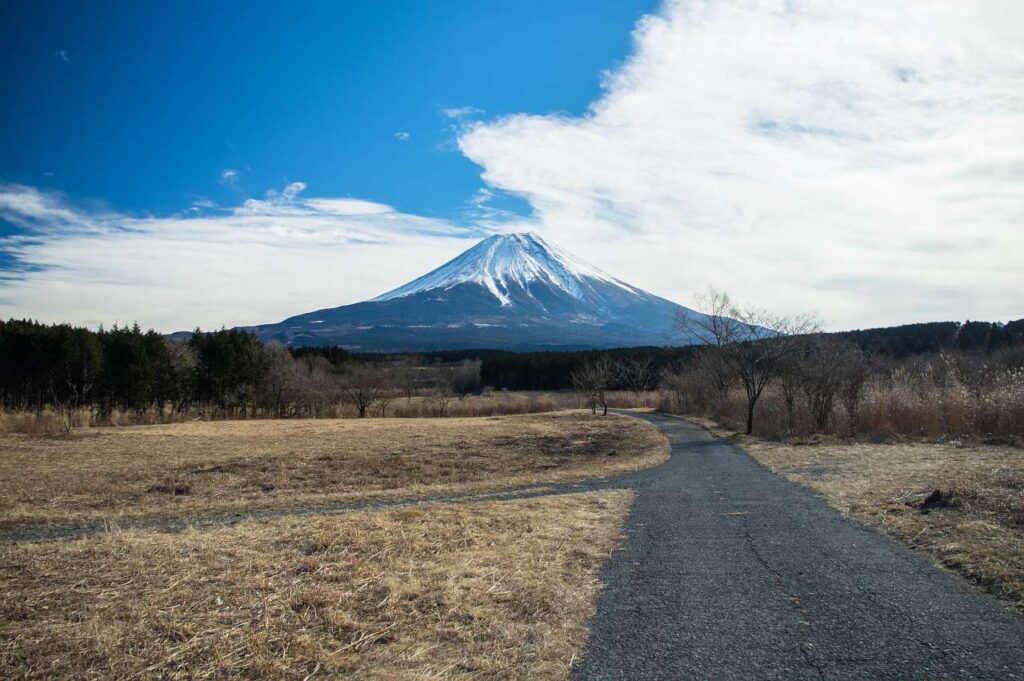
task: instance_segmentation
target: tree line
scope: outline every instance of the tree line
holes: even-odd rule
[[[607,356],[613,363],[650,361],[658,375],[670,372],[689,363],[699,352],[699,344],[695,346],[673,347],[639,347],[602,350],[580,350],[517,352],[486,349],[408,353],[385,356],[421,364],[478,360],[481,364],[481,379],[485,385],[498,389],[519,390],[568,390],[574,388],[573,372],[596,358]],[[973,354],[990,354],[1000,350],[1024,345],[1024,319],[1007,323],[991,322],[935,322],[823,334],[844,342],[868,355],[899,360],[917,356],[954,352]],[[618,372],[609,370],[610,390],[630,390],[629,386],[616,379]],[[351,357],[360,361],[379,361],[384,355],[358,354]],[[337,350],[333,348],[305,348],[305,352],[318,353]]]
[[[93,331],[64,324],[49,325],[27,320],[0,321],[0,404],[7,408],[25,410],[39,409],[48,404],[73,406],[91,405],[106,413],[114,410],[141,411],[156,403],[174,405],[178,410],[197,404],[247,408],[252,404],[258,387],[265,382],[274,362],[275,351],[262,344],[251,334],[231,329],[206,333],[198,332],[186,341],[170,340],[152,330],[144,331],[138,326],[119,326]]]
[[[742,427],[751,432],[764,395],[768,393],[774,421],[793,431],[812,426],[822,432],[832,428],[840,411],[848,427],[859,416],[855,407],[867,384],[886,371],[941,373],[946,371],[925,357],[956,357],[960,384],[978,386],[994,365],[1013,371],[1015,349],[1024,349],[1024,320],[1003,324],[977,322],[924,324],[822,335],[809,319],[781,317],[737,306],[723,294],[713,292],[703,305],[711,316],[678,320],[701,344],[674,348],[643,347],[606,350],[519,353],[489,350],[393,354],[357,354],[338,347],[286,348],[276,343],[264,344],[249,332],[234,329],[192,333],[188,339],[172,339],[134,325],[93,331],[64,324],[49,325],[27,320],[0,321],[0,406],[8,410],[41,412],[47,405],[66,415],[86,406],[103,423],[110,414],[165,410],[207,418],[319,416],[335,415],[340,404],[358,416],[383,415],[395,399],[419,397],[431,402],[435,414],[445,415],[451,401],[488,387],[515,390],[576,390],[590,409],[606,411],[608,391],[642,392],[660,387],[671,397],[674,411],[719,413],[726,402],[742,396]]]
[[[188,412],[207,417],[302,416],[320,417],[341,403],[351,405],[360,417],[381,409],[398,396],[429,394],[445,409],[449,399],[480,390],[479,361],[469,360],[421,367],[400,358],[356,358],[340,348],[288,349],[276,343],[264,344],[249,332],[231,329],[203,332],[197,329],[188,339],[172,339],[135,325],[93,330],[62,324],[49,325],[27,320],[0,321],[0,406],[11,411],[38,411],[51,406],[69,419],[79,408],[93,409],[101,422],[114,412],[140,413],[155,409]]]

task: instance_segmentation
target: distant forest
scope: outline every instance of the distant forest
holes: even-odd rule
[[[95,405],[105,414],[113,410],[143,410],[154,404],[171,404],[178,408],[197,403],[225,405],[236,396],[251,389],[268,367],[262,343],[249,333],[232,330],[196,334],[187,341],[171,341],[155,331],[144,331],[138,326],[92,330],[64,325],[46,325],[31,321],[12,320],[0,323],[0,405],[13,409],[38,409],[47,404],[66,405]]]
[[[423,361],[451,362],[468,359],[482,359],[481,376],[484,385],[513,390],[558,390],[571,388],[571,372],[590,356],[606,354],[617,360],[639,357],[651,358],[656,376],[661,371],[686,363],[696,349],[696,345],[672,348],[640,347],[605,350],[531,352],[521,353],[481,349],[422,353],[416,355]],[[826,334],[852,343],[866,353],[899,360],[912,356],[951,351],[986,353],[1009,347],[1024,345],[1024,318],[1004,324],[997,322],[933,322]],[[305,348],[304,353],[333,352],[334,348]],[[368,359],[374,355],[358,355]]]
[[[693,347],[667,348],[647,347],[610,350],[518,353],[492,350],[474,350],[404,354],[357,354],[335,347],[284,348],[264,345],[249,333],[237,330],[197,331],[187,340],[174,340],[137,326],[92,330],[64,325],[48,325],[26,320],[0,321],[0,406],[12,409],[40,409],[45,405],[93,405],[103,412],[146,409],[155,404],[170,404],[180,409],[203,404],[225,406],[253,403],[255,390],[265,388],[288,356],[320,371],[344,371],[346,367],[368,364],[452,365],[478,359],[481,383],[496,389],[523,390],[561,390],[571,388],[572,371],[590,357],[605,353],[620,361],[641,358],[650,361],[652,377],[686,363],[694,351]],[[1024,319],[1008,323],[970,322],[938,322],[830,334],[851,342],[867,353],[901,359],[916,355],[955,350],[970,353],[984,353],[1024,344]]]

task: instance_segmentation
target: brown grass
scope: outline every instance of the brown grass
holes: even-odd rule
[[[468,417],[551,412],[561,410],[580,409],[585,406],[580,394],[568,391],[489,391],[481,395],[469,396],[462,400],[453,400],[446,411],[449,416]],[[408,400],[403,398],[392,402],[386,411],[386,415],[397,417],[426,417],[437,416],[438,407],[425,397],[415,397]],[[648,408],[657,406],[661,396],[659,392],[649,391],[637,393],[625,391],[609,391],[606,395],[609,406],[615,408]]]
[[[825,442],[806,444],[781,443],[719,431],[718,435],[729,435],[748,452],[770,468],[820,494],[834,508],[878,528],[907,545],[924,552],[998,596],[1012,608],[1024,612],[1024,457],[1017,448],[998,446],[922,443],[878,444]],[[923,502],[937,489],[940,493],[928,505]]]
[[[138,412],[117,410],[101,414],[96,408],[84,407],[77,410],[70,417],[75,430],[115,426],[161,425],[202,421],[276,419],[280,416],[273,411],[256,409],[255,414],[248,410],[224,409],[209,405],[178,411],[168,404],[161,407],[154,406]],[[488,389],[481,394],[451,400],[445,409],[444,417],[475,417],[543,413],[584,408],[580,394],[570,391],[496,391]],[[50,406],[40,412],[6,410],[0,406],[0,434],[60,435],[66,432],[65,420]],[[397,397],[383,404],[376,404],[369,410],[368,417],[432,418],[441,417],[439,405],[427,395],[417,395],[409,398]],[[656,391],[609,391],[606,397],[611,408],[652,408],[658,406],[663,394]],[[352,419],[359,417],[356,407],[346,402],[320,406],[319,418]]]
[[[112,533],[94,539],[5,546],[0,571],[0,665],[7,678],[191,678],[526,679],[564,679],[586,636],[585,626],[599,590],[598,571],[616,541],[633,493],[611,491],[522,501],[420,507],[262,522],[175,535],[146,532]]]
[[[40,412],[12,411],[0,408],[0,434],[7,433],[16,433],[29,435],[44,436],[63,435],[67,433],[67,425],[60,415],[52,409],[48,408]],[[71,425],[75,427],[88,427],[90,414],[86,411],[81,410],[74,414],[71,420]]]
[[[238,421],[91,429],[68,438],[0,435],[0,527],[46,522],[116,521],[150,515],[184,515],[477,490],[603,475],[656,465],[668,458],[667,440],[652,426],[634,419],[577,412],[473,419],[415,419]]]

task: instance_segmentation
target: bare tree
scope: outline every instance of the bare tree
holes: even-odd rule
[[[798,350],[798,344],[789,341],[790,337],[816,332],[819,326],[811,316],[787,317],[756,308],[742,307],[732,301],[728,294],[712,289],[698,299],[698,307],[705,311],[701,316],[681,312],[676,315],[676,327],[696,342],[714,349],[728,375],[740,383],[746,395],[746,433],[752,433],[756,405],[764,390],[778,375],[786,360]]]
[[[385,375],[385,384],[379,395],[375,409],[377,416],[382,417],[386,416],[387,407],[399,396],[399,390],[395,383],[395,377],[392,375]]]
[[[297,399],[306,413],[318,418],[326,413],[326,407],[335,405],[344,398],[341,389],[342,381],[327,358],[314,355],[306,355],[298,362],[299,386],[297,393]]]
[[[574,389],[581,394],[586,404],[595,414],[599,405],[602,409],[602,414],[606,416],[608,408],[606,394],[609,384],[614,374],[614,364],[607,355],[602,354],[587,358],[572,371],[571,379]]]
[[[452,389],[460,400],[471,394],[479,393],[482,387],[481,375],[480,372],[482,364],[480,360],[468,359],[457,364],[452,370],[450,376],[450,384]]]
[[[342,400],[353,405],[357,410],[359,418],[364,418],[369,410],[386,396],[391,389],[390,382],[385,372],[374,366],[363,364],[356,364],[349,368],[341,378]]]
[[[69,435],[74,427],[80,401],[91,388],[91,384],[85,384],[81,391],[78,384],[70,380],[66,380],[66,390],[59,391],[51,387],[50,392],[52,402],[60,418],[65,434]]]
[[[650,389],[655,377],[655,365],[653,357],[647,355],[632,357],[624,357],[614,362],[615,375],[619,383],[637,396]]]
[[[800,392],[800,366],[798,356],[794,355],[782,362],[779,371],[779,380],[786,412],[786,431],[791,434],[796,430],[796,410],[797,398]]]
[[[839,385],[840,399],[846,412],[851,436],[856,433],[860,424],[860,406],[863,399],[865,386],[877,366],[858,348],[850,346],[837,364],[837,370],[839,374]]]
[[[286,347],[273,341],[264,347],[265,359],[265,370],[260,381],[258,398],[265,408],[269,409],[276,419],[286,415],[286,410],[290,407],[294,407],[297,395],[295,394],[300,380],[299,366]]]
[[[847,343],[827,336],[815,335],[805,338],[799,356],[795,357],[796,363],[797,380],[816,428],[819,432],[829,432],[833,421],[834,403],[842,382],[840,367],[849,348]]]
[[[406,398],[407,402],[411,400],[416,394],[421,382],[420,377],[421,369],[410,359],[403,359],[395,368],[394,374],[396,383],[402,396]]]
[[[456,393],[450,381],[441,379],[431,392],[428,398],[430,402],[437,406],[439,417],[445,417],[450,404],[456,397]]]

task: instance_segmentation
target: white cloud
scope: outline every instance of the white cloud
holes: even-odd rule
[[[479,115],[485,113],[483,109],[470,106],[462,106],[460,107],[442,108],[441,113],[444,117],[456,120]]]
[[[668,3],[659,15],[644,18],[636,28],[634,53],[621,67],[605,75],[603,94],[582,117],[522,114],[470,125],[458,136],[461,151],[484,168],[483,178],[493,187],[522,196],[534,206],[538,231],[622,278],[684,303],[710,283],[730,290],[734,296],[783,311],[814,310],[840,327],[952,318],[1004,319],[1022,316],[1024,216],[1024,38],[1010,27],[1023,25],[1024,4],[1008,2],[717,1]]]
[[[394,133],[394,137],[398,140],[403,142],[409,140],[411,136],[409,132],[403,131],[399,131]]]
[[[384,204],[358,199],[343,198],[336,198],[332,199],[306,199],[305,204],[325,213],[340,215],[366,215],[388,213],[394,212],[393,208]]]
[[[65,63],[71,63],[69,52],[65,49],[59,49],[53,54],[58,58]]]
[[[227,187],[237,187],[240,173],[237,169],[227,168],[221,172],[219,180],[221,184]]]
[[[22,228],[18,234],[0,239],[0,250],[15,258],[20,267],[0,274],[0,317],[31,317],[50,322],[65,321],[93,325],[136,321],[163,331],[189,329],[198,324],[206,328],[278,321],[295,313],[365,300],[408,281],[469,246],[474,234],[439,220],[401,213],[386,205],[349,198],[303,198],[304,183],[297,182],[233,209],[166,217],[140,217],[75,208],[61,196],[18,185],[0,185],[0,217]]]

